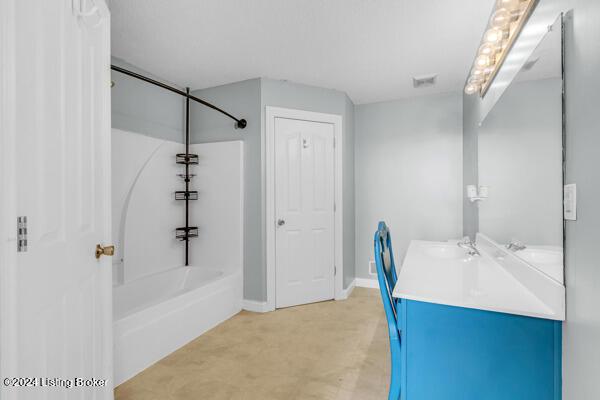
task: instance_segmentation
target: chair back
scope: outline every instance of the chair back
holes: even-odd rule
[[[390,383],[388,396],[388,400],[399,400],[401,392],[401,383],[402,379],[401,370],[401,339],[399,329],[399,307],[402,301],[393,299],[392,293],[397,281],[397,277],[391,242],[391,236],[388,228],[384,222],[380,222],[374,237],[374,252],[380,291],[388,325],[389,341],[390,339],[391,366]]]
[[[397,325],[397,308],[396,302],[392,296],[392,292],[397,281],[397,276],[393,254],[390,232],[384,221],[378,223],[378,228],[375,234],[374,243],[375,261],[377,270],[379,285],[388,323],[392,322]],[[393,316],[393,321],[389,320]]]

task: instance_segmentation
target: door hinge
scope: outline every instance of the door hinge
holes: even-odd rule
[[[27,216],[17,216],[17,252],[27,252]]]
[[[337,266],[334,265],[334,276],[337,276]]]
[[[334,201],[333,207],[333,211],[336,212],[336,204]]]
[[[336,140],[334,136],[333,141],[333,148],[337,147],[336,146]]]

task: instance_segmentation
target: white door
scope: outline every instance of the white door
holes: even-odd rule
[[[112,399],[112,337],[111,262],[109,257],[95,258],[95,244],[110,245],[110,72],[109,13],[104,0],[0,0],[4,35],[2,87],[3,135],[1,154],[3,158],[3,235],[9,239],[2,242],[2,372],[1,399]],[[16,222],[18,216],[27,216],[27,249],[17,253]],[[19,377],[25,381],[10,380]]]
[[[274,123],[275,151],[275,199],[276,231],[275,239],[276,257],[276,308],[334,299],[334,124],[277,117]]]

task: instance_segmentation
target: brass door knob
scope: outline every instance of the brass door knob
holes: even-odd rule
[[[98,259],[103,255],[109,256],[113,256],[115,248],[114,245],[106,246],[104,247],[99,244],[97,244],[95,253],[96,259]]]

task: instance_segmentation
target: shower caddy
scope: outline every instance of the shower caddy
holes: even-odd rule
[[[189,201],[198,199],[198,192],[194,190],[190,190],[190,182],[194,175],[190,173],[190,166],[199,164],[199,158],[197,154],[192,154],[189,152],[190,140],[189,127],[190,129],[190,120],[189,116],[190,106],[190,99],[194,101],[221,113],[235,121],[235,128],[244,129],[248,122],[244,119],[239,119],[214,105],[190,94],[190,89],[188,88],[184,91],[168,85],[135,72],[125,69],[115,65],[111,65],[111,69],[129,76],[160,87],[180,95],[186,98],[185,127],[185,153],[176,154],[176,163],[185,166],[185,172],[179,175],[185,183],[185,190],[178,191],[174,192],[175,200],[185,201],[185,226],[176,228],[175,233],[176,240],[185,241],[185,266],[189,266],[189,245],[190,239],[198,236],[198,226],[190,226],[189,217]]]

